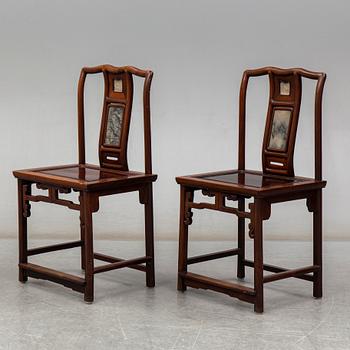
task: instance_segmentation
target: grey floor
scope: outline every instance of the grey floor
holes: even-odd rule
[[[147,289],[143,272],[125,269],[97,275],[95,279],[95,302],[90,305],[85,304],[81,294],[49,282],[31,279],[24,286],[17,281],[16,257],[18,243],[14,240],[1,240],[0,269],[1,278],[0,293],[0,349],[169,349],[270,349],[350,349],[350,242],[325,242],[324,298],[320,300],[313,299],[311,282],[292,279],[271,283],[265,286],[265,313],[261,315],[255,314],[251,305],[223,295],[209,291],[190,289],[185,293],[176,292],[176,274],[177,242],[160,242],[156,243],[157,271],[156,289]],[[271,241],[265,243],[265,261],[287,267],[296,267],[310,264],[311,245],[306,242],[285,242]],[[79,250],[74,249],[64,252],[45,254],[31,260],[69,272],[79,274]],[[234,280],[236,263],[234,257],[190,266],[192,271],[223,279]],[[143,242],[98,241],[94,250],[121,257],[135,257],[143,254]],[[230,248],[230,242],[191,242],[191,253],[195,254]],[[249,268],[246,283],[252,282],[252,272]],[[41,245],[47,242],[36,241],[34,245]]]

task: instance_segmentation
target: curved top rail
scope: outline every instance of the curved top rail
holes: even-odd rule
[[[316,72],[304,69],[305,68],[281,68],[270,66],[266,66],[268,67],[264,67],[255,69],[249,69],[244,72],[248,77],[253,76],[251,77],[257,76],[268,75],[266,74],[274,73],[280,75],[300,74],[303,77],[315,80],[317,80],[322,77],[326,77],[326,74],[322,72]]]
[[[133,74],[140,77],[146,77],[153,73],[149,70],[144,70],[137,68],[133,66],[125,66],[119,67],[113,66],[109,64],[104,64],[106,65],[102,65],[91,67],[83,67],[82,69],[85,73],[90,74],[102,73],[106,71],[112,73],[123,73],[125,72]]]

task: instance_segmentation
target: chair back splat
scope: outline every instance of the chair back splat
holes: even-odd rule
[[[246,70],[243,75],[240,92],[239,127],[239,159],[238,166],[240,170],[245,170],[245,142],[246,108],[246,96],[249,78],[268,75],[270,86],[270,92],[266,122],[262,150],[262,169],[264,173],[269,174],[283,175],[293,177],[294,175],[294,152],[302,93],[302,78],[317,80],[315,96],[315,180],[322,180],[322,126],[321,122],[322,114],[322,106],[321,102],[326,75],[323,73],[309,71],[299,68],[284,69],[273,67],[266,67],[258,69]]]
[[[151,143],[150,106],[150,88],[153,75],[152,71],[144,71],[131,66],[120,67],[116,67],[109,65],[103,65],[94,67],[85,67],[81,71],[78,88],[78,122],[79,164],[85,164],[85,139],[84,116],[84,87],[87,74],[93,74],[102,73],[104,78],[104,96],[99,141],[99,159],[101,167],[128,171],[127,149],[133,98],[133,76],[144,78],[143,95],[144,140],[145,160],[145,174],[152,174]]]

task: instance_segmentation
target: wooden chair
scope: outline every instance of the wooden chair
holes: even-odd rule
[[[14,175],[18,180],[19,242],[19,280],[24,283],[30,277],[54,281],[82,293],[86,302],[92,302],[94,298],[94,274],[126,267],[146,272],[146,283],[148,287],[155,287],[154,272],[153,209],[153,199],[152,184],[158,176],[152,173],[151,148],[150,100],[150,89],[153,73],[128,66],[124,67],[114,67],[110,65],[102,65],[96,67],[82,68],[78,88],[78,117],[79,163],[68,165],[13,171]],[[117,258],[93,252],[93,229],[92,214],[99,210],[99,197],[138,190],[140,203],[144,205],[145,221],[145,256],[129,260]],[[31,202],[45,202],[61,205],[80,212],[81,235],[79,240],[72,242],[30,249],[27,245],[27,219],[30,215]],[[104,79],[104,99],[99,141],[99,166],[87,164],[85,160],[84,107],[84,86],[87,74],[103,73]],[[144,77],[143,100],[145,167],[145,173],[129,171],[127,157],[127,147],[133,97],[133,76]],[[29,256],[65,249],[81,246],[81,266],[85,271],[85,279],[28,262]],[[73,190],[79,193],[79,204],[59,197],[61,193],[69,193]],[[31,189],[34,183],[38,189],[47,191],[47,195],[33,195]],[[94,258],[109,263],[94,268]]]
[[[326,74],[299,69],[283,69],[272,67],[244,71],[240,91],[239,124],[238,169],[186,176],[176,178],[177,183],[181,185],[178,275],[178,290],[185,291],[187,286],[197,288],[209,289],[229,295],[254,304],[254,310],[259,313],[263,313],[263,284],[286,278],[293,277],[313,282],[313,295],[317,298],[322,297],[322,190],[327,184],[322,180],[321,125],[322,97]],[[263,221],[270,218],[271,204],[306,198],[307,208],[313,215],[313,265],[291,270],[263,263]],[[188,227],[192,222],[192,209],[210,209],[238,215],[238,248],[199,256],[188,257]],[[270,94],[262,151],[262,171],[253,171],[245,169],[246,101],[247,86],[250,77],[269,76]],[[302,78],[317,80],[315,99],[315,178],[298,177],[294,175],[293,157],[302,91]],[[188,272],[188,265],[234,255],[238,257],[237,277],[244,279],[246,266],[254,268],[254,289],[244,286]],[[249,221],[249,235],[254,241],[254,261],[245,258],[245,219]],[[215,197],[215,203],[196,202],[193,195],[197,191],[202,191],[203,196]],[[236,208],[227,205],[227,201],[237,201]],[[246,211],[246,202],[247,198],[254,198],[251,203]],[[263,270],[275,273],[264,276]]]

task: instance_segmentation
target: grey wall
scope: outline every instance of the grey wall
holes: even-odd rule
[[[347,152],[350,148],[349,125],[349,25],[350,15],[348,1],[297,0],[292,2],[251,0],[233,1],[133,1],[1,1],[0,22],[0,108],[1,128],[0,149],[1,169],[0,236],[16,236],[16,183],[10,172],[14,169],[76,162],[77,157],[76,88],[81,66],[108,63],[116,65],[128,64],[152,69],[155,73],[152,95],[153,149],[154,171],[160,175],[155,188],[156,235],[158,239],[177,238],[179,190],[173,179],[177,175],[236,167],[237,158],[237,122],[239,83],[243,69],[271,65],[286,67],[298,66],[327,72],[324,105],[324,176],[328,181],[324,199],[324,225],[326,238],[347,238],[350,225],[347,200],[350,190],[342,187],[348,179],[349,166]],[[142,207],[138,204],[136,193],[102,199],[100,212],[95,215],[97,237],[142,238]],[[306,239],[310,237],[311,217],[302,201],[273,207],[272,218],[265,226],[268,238]],[[52,237],[72,237],[78,233],[78,216],[76,212],[46,204],[34,204],[30,228],[38,238],[51,232]],[[248,126],[248,167],[260,169],[260,149],[266,109],[267,85],[265,80],[259,78],[249,91]],[[299,175],[312,175],[313,119],[313,101],[304,100],[296,149],[296,170]],[[193,239],[217,238],[229,239],[236,234],[235,218],[227,214],[199,212],[192,227]],[[92,79],[87,84],[89,162],[97,162],[97,140],[101,102],[101,81]],[[142,166],[141,109],[135,107],[130,142],[130,164],[136,170]],[[309,97],[315,86],[306,83],[304,91]]]

